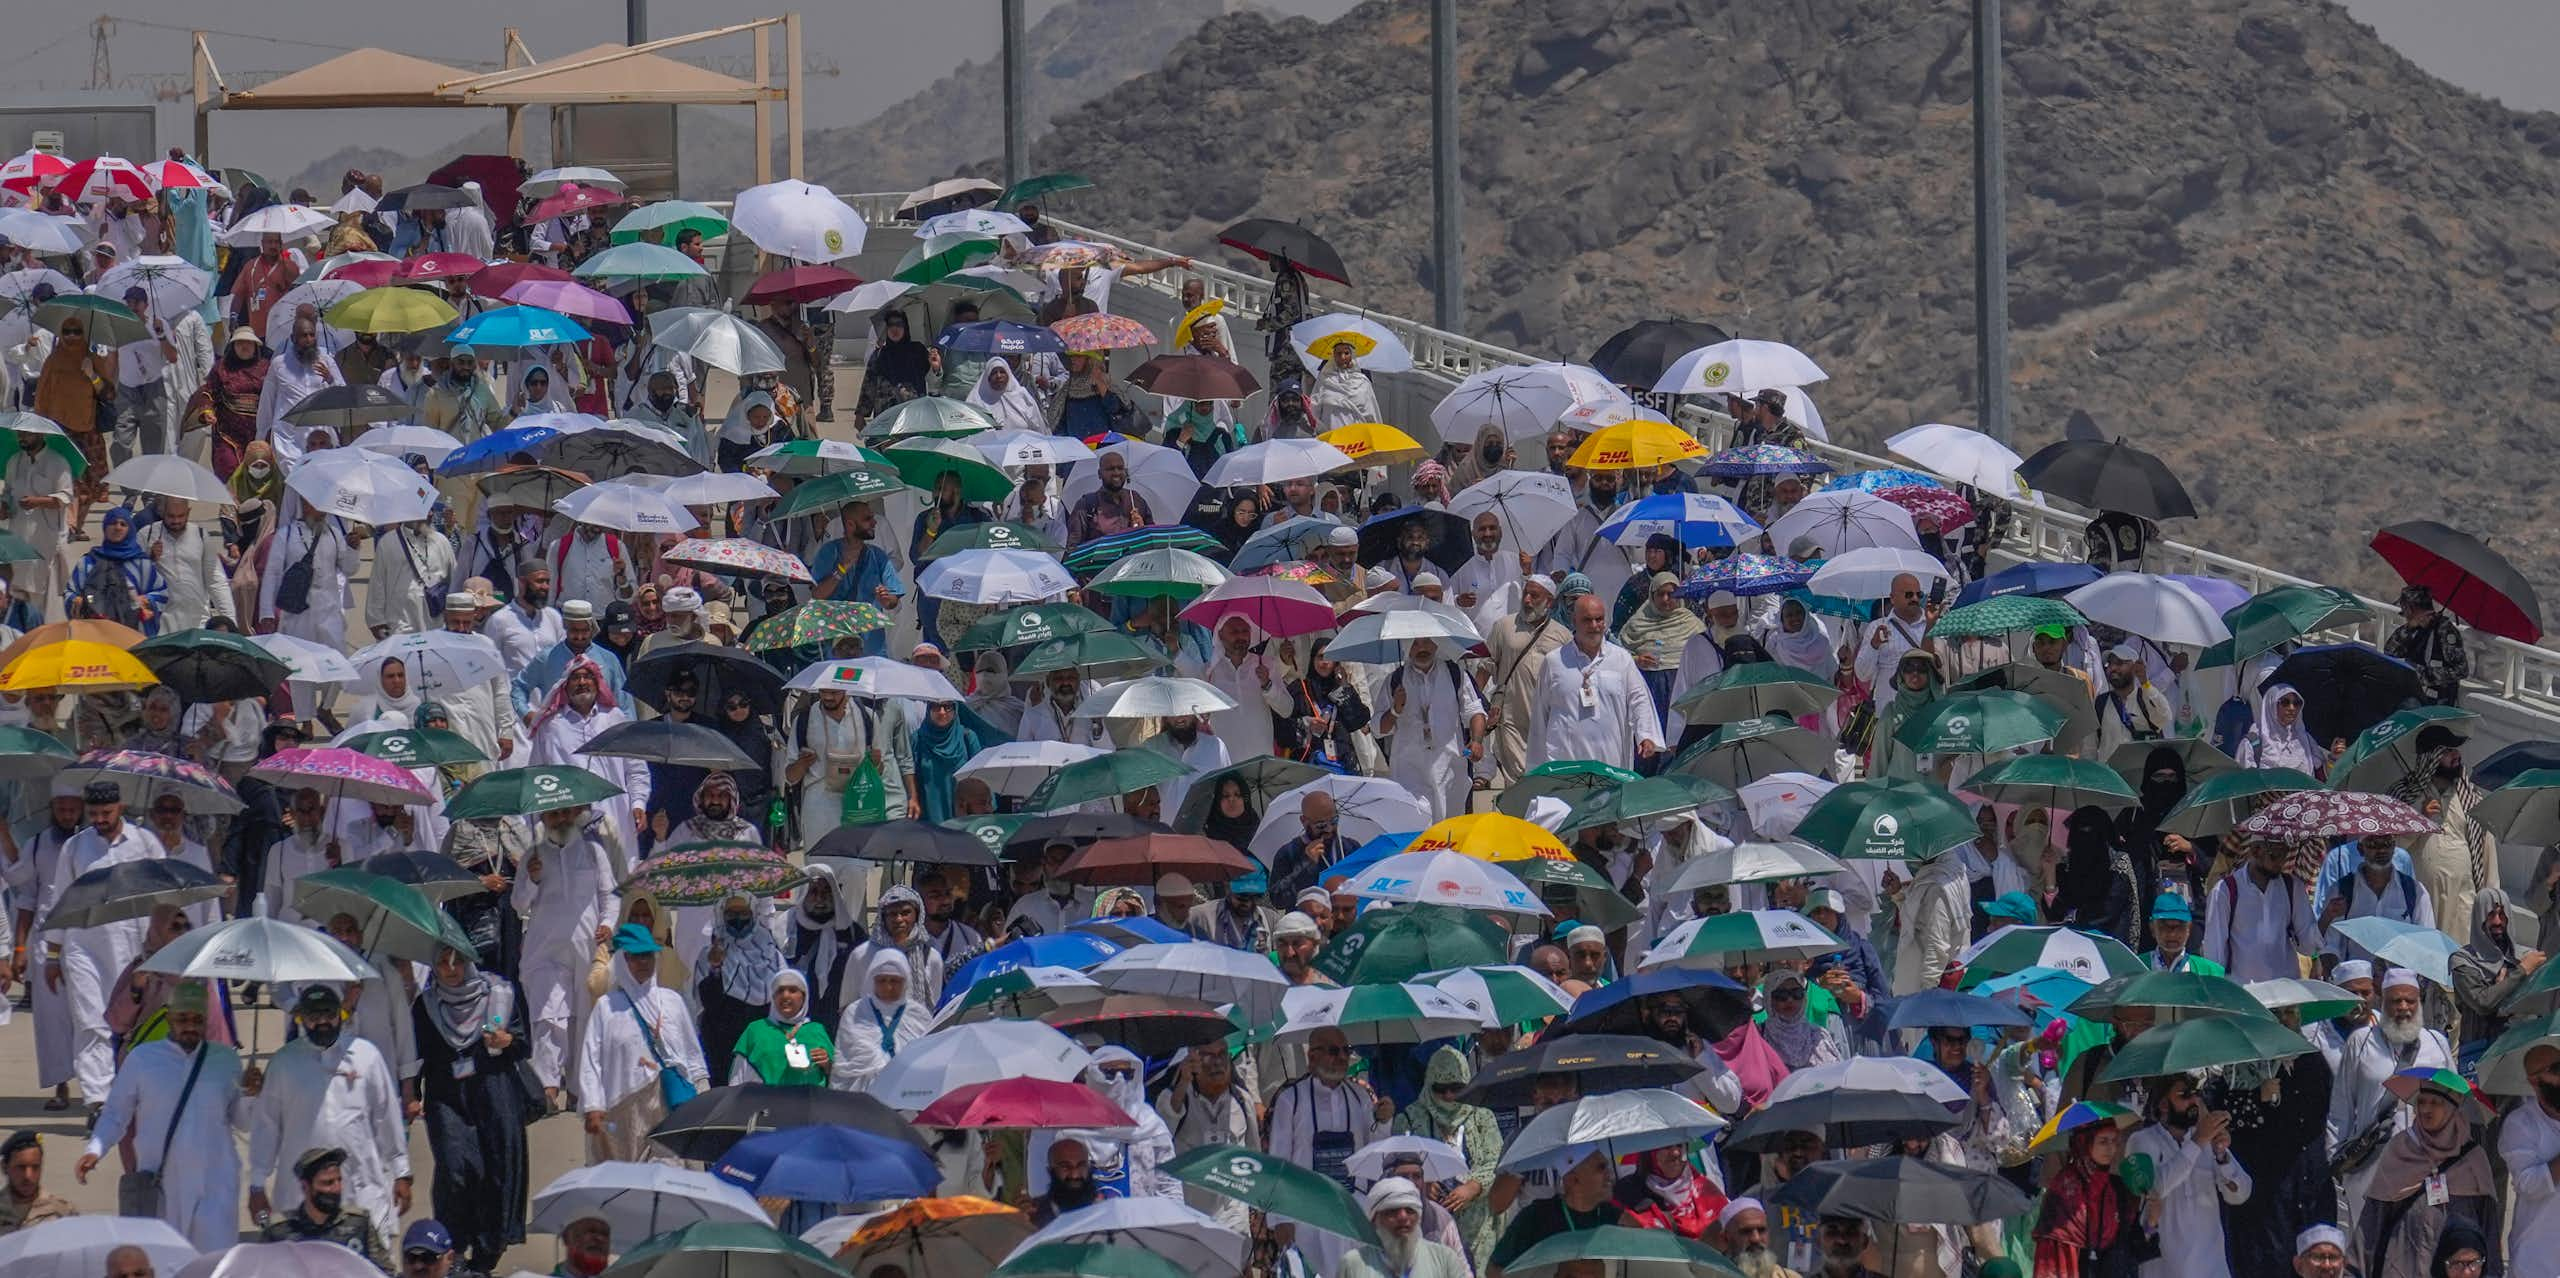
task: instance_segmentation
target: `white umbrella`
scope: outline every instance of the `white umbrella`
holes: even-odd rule
[[[1195,999],[1217,1005],[1236,1005],[1252,1023],[1263,1023],[1277,1014],[1283,993],[1290,987],[1287,977],[1264,954],[1208,942],[1138,945],[1120,952],[1093,969],[1092,976],[1111,992]]]
[[[1478,514],[1490,512],[1500,521],[1504,538],[1502,552],[1542,551],[1575,516],[1576,505],[1569,481],[1563,476],[1541,471],[1503,470],[1461,490],[1449,501],[1449,511],[1472,522]]]
[[[1539,1113],[1506,1145],[1499,1166],[1508,1169],[1536,1166],[1561,1156],[1579,1158],[1600,1151],[1612,1159],[1709,1137],[1728,1124],[1695,1101],[1666,1088],[1640,1088],[1581,1098]]]
[[[1784,412],[1785,419],[1799,426],[1808,438],[1827,443],[1830,439],[1822,416],[1811,397],[1802,387],[1778,387],[1785,399]]]
[[[1406,661],[1412,642],[1427,639],[1435,645],[1434,661],[1444,663],[1458,660],[1483,638],[1470,620],[1441,606],[1429,608],[1401,608],[1361,612],[1344,623],[1327,645],[1326,654],[1335,660],[1363,664],[1392,665]]]
[[[250,636],[250,640],[286,664],[292,681],[313,684],[342,684],[356,681],[361,676],[348,657],[334,648],[277,632]]]
[[[1020,1243],[1006,1260],[1051,1243],[1079,1242],[1130,1247],[1154,1254],[1197,1276],[1235,1274],[1244,1268],[1249,1249],[1246,1237],[1178,1200],[1151,1195],[1104,1199],[1091,1206],[1063,1213]]]
[[[1763,838],[1778,839],[1790,836],[1810,808],[1835,787],[1837,783],[1802,772],[1787,771],[1769,774],[1740,787],[1738,793],[1754,829]]]
[[[878,655],[814,663],[794,676],[786,686],[801,691],[840,690],[852,696],[883,699],[896,698],[934,702],[964,700],[963,696],[943,673]]]
[[[657,1163],[610,1161],[568,1171],[533,1196],[528,1230],[557,1234],[573,1221],[591,1217],[606,1220],[616,1238],[639,1239],[707,1220],[767,1225],[770,1220],[749,1193],[709,1172]]]
[[[173,1272],[199,1255],[198,1249],[172,1226],[157,1218],[88,1215],[60,1218],[21,1228],[0,1238],[0,1273],[15,1278],[97,1278],[107,1272],[106,1259],[113,1252],[128,1245],[146,1252],[156,1272]]]
[[[1952,582],[1952,577],[1940,562],[1921,551],[1882,546],[1868,546],[1838,554],[1826,561],[1807,582],[1807,589],[1815,594],[1856,600],[1875,600],[1889,597],[1894,579],[1907,574],[1917,579],[1924,589],[1933,581]]]
[[[699,527],[699,519],[661,493],[623,483],[605,482],[589,485],[555,501],[552,508],[576,522],[628,533],[681,533]]]
[[[986,606],[1038,602],[1054,599],[1075,588],[1073,576],[1052,555],[1032,550],[972,549],[947,555],[930,563],[918,576],[918,586],[927,597]]]
[[[1190,508],[1200,484],[1185,455],[1175,449],[1126,439],[1097,450],[1097,455],[1119,453],[1129,466],[1129,485],[1143,496],[1154,523],[1176,523]],[[1099,466],[1078,466],[1059,489],[1061,501],[1071,510],[1085,494],[1100,490]]]
[[[148,295],[149,311],[165,322],[200,305],[209,296],[214,280],[211,273],[176,255],[142,255],[109,268],[99,280],[95,292],[121,301],[129,289],[141,287]]]
[[[1281,1019],[1270,1035],[1274,1042],[1304,1043],[1317,1029],[1338,1028],[1354,1046],[1424,1042],[1474,1033],[1483,1027],[1480,1015],[1456,997],[1430,985],[1409,983],[1348,986],[1294,986],[1283,993]]]
[[[1800,539],[1809,538],[1826,556],[1837,556],[1862,547],[1881,546],[1912,550],[1922,549],[1909,512],[1865,490],[1846,489],[1812,493],[1768,527],[1772,546],[1782,555]]]
[[[1498,427],[1509,441],[1544,435],[1562,414],[1581,406],[1629,402],[1626,394],[1595,370],[1585,366],[1552,362],[1490,369],[1465,378],[1431,410],[1431,420],[1444,440],[1473,441],[1486,426]]]
[[[704,471],[693,475],[674,477],[634,472],[618,481],[653,490],[678,505],[689,508],[713,506],[778,497],[779,493],[761,478],[739,472]]]
[[[172,1278],[382,1278],[382,1272],[359,1253],[335,1242],[289,1241],[269,1243],[238,1243],[221,1252],[206,1253],[176,1270]]]
[[[731,214],[732,227],[768,253],[812,263],[825,263],[861,252],[867,228],[862,216],[826,187],[792,178],[749,188],[738,193]]]
[[[945,213],[923,221],[914,231],[915,238],[928,240],[941,235],[957,235],[992,239],[1007,235],[1028,235],[1032,228],[1015,214],[980,208]]]
[[[1643,546],[1654,534],[1670,535],[1689,545],[1717,544],[1695,540],[1685,533],[1682,525],[1705,524],[1726,537],[1725,545],[1752,545],[1763,527],[1721,495],[1694,493],[1664,494],[1664,506],[1677,505],[1676,513],[1652,514],[1654,508],[1643,504],[1658,499],[1645,498],[1625,504],[1596,530],[1599,535],[1620,546]]]
[[[1521,879],[1485,860],[1445,850],[1400,853],[1379,859],[1350,880],[1345,889],[1354,898],[1409,904],[1430,904],[1511,914],[1549,916],[1553,913]]]
[[[365,431],[355,442],[354,447],[395,456],[420,455],[432,466],[441,464],[450,454],[463,446],[462,441],[443,431],[415,423],[399,422],[376,425]]]
[[[1826,380],[1828,374],[1800,351],[1785,343],[1752,339],[1734,339],[1693,350],[1671,363],[1652,388],[1657,393],[1751,395],[1761,390],[1799,387]]]
[[[1237,703],[1224,692],[1203,680],[1174,676],[1148,675],[1108,684],[1082,700],[1069,717],[1083,719],[1139,719],[1208,714],[1235,708]]]
[[[2218,609],[2191,588],[2169,577],[2145,573],[2111,573],[2066,595],[2064,600],[2091,620],[2159,643],[2208,647],[2232,637]]]
[[[2016,473],[2024,460],[2004,444],[1973,428],[1930,422],[1896,433],[1885,442],[1888,451],[1942,476],[2004,498],[2019,498],[2026,492]]]
[[[1104,748],[1054,740],[1008,742],[983,749],[955,772],[955,778],[980,778],[999,795],[1024,798],[1053,772],[1068,765],[1108,753]]]
[[[826,302],[824,309],[831,312],[857,314],[876,311],[920,286],[909,282],[894,280],[872,280],[850,291],[837,295]]]
[[[0,274],[0,345],[16,345],[26,341],[32,326],[32,314],[39,304],[33,295],[38,286],[48,288],[56,295],[79,292],[79,286],[60,272],[44,267],[28,267]],[[5,238],[7,214],[24,210],[0,210],[0,240]]]
[[[932,1032],[900,1051],[866,1090],[891,1108],[918,1112],[959,1087],[1017,1077],[1080,1083],[1093,1063],[1089,1054],[1061,1032],[1037,1021],[997,1021],[962,1025]]]
[[[336,200],[327,206],[327,211],[336,214],[353,212],[358,214],[373,212],[378,206],[379,201],[362,187],[351,187]]]
[[[353,665],[369,679],[386,659],[402,659],[412,687],[426,693],[444,693],[482,686],[506,673],[505,661],[494,642],[485,635],[435,631],[398,633],[361,649],[352,656]]]
[[[1921,1095],[1939,1103],[1960,1104],[1968,1099],[1967,1091],[1933,1063],[1909,1056],[1861,1056],[1793,1071],[1771,1091],[1770,1104],[1831,1091],[1904,1092]]]
[[[1669,417],[1649,406],[1631,403],[1601,402],[1580,405],[1567,410],[1558,416],[1554,425],[1586,436],[1607,427],[1630,421],[1647,421],[1670,425],[1674,424]]]
[[[1096,460],[1095,451],[1074,436],[1041,434],[1015,429],[1000,429],[969,436],[965,442],[979,451],[989,463],[1002,468],[1016,468],[1037,464],[1061,467],[1074,462]]]
[[[1200,481],[1209,488],[1224,488],[1279,484],[1292,479],[1311,478],[1355,466],[1355,461],[1336,446],[1314,438],[1281,438],[1248,445],[1219,457]]]
[[[200,505],[227,506],[234,500],[228,486],[204,466],[171,454],[153,454],[133,458],[113,468],[105,479],[110,489],[125,489],[181,498]]]
[[[390,525],[427,519],[439,494],[409,466],[395,458],[366,448],[342,447],[308,453],[286,473],[286,486],[315,508],[352,521],[376,525]]]
[[[820,439],[810,441],[786,440],[769,445],[748,456],[745,466],[790,475],[821,475],[864,466],[877,466],[859,445],[847,441]],[[814,445],[809,449],[787,452],[800,444]]]
[[[328,325],[324,317],[335,304],[366,289],[352,279],[324,278],[300,283],[279,298],[269,311],[262,336],[272,351],[283,352],[289,348],[292,324],[302,306],[309,305],[320,319],[316,321],[317,335],[323,348],[334,352],[352,343],[357,334]]]
[[[1423,1176],[1428,1181],[1447,1181],[1472,1174],[1471,1164],[1461,1150],[1445,1142],[1410,1134],[1389,1136],[1371,1142],[1352,1152],[1345,1163],[1345,1171],[1357,1180],[1373,1182],[1383,1177],[1391,1161],[1421,1160]]]
[[[519,194],[539,199],[555,194],[565,185],[573,183],[583,187],[597,187],[609,189],[618,193],[627,189],[624,181],[606,169],[594,166],[573,165],[547,168],[535,173],[519,187]]]
[[[1332,344],[1325,340],[1340,335],[1352,336],[1355,351],[1364,337],[1371,346],[1367,353],[1354,355],[1354,366],[1375,373],[1410,372],[1415,365],[1409,349],[1391,330],[1373,319],[1344,312],[1334,312],[1304,320],[1290,328],[1289,341],[1304,365],[1311,371],[1331,358]]]
[[[1419,832],[1434,823],[1432,817],[1412,793],[1387,778],[1348,774],[1319,777],[1273,797],[1267,806],[1248,849],[1265,860],[1302,833],[1298,814],[1307,796],[1321,791],[1331,797],[1336,805],[1338,833],[1356,846],[1386,833]]]
[[[221,243],[235,247],[257,248],[263,235],[276,234],[288,241],[324,231],[335,223],[331,214],[299,204],[284,203],[265,206],[242,217],[230,225],[221,235]]]
[[[651,315],[652,348],[684,355],[739,376],[782,371],[786,364],[781,351],[771,338],[748,322],[728,312],[702,307],[677,307]]]
[[[80,251],[93,239],[79,219],[54,215],[27,208],[0,209],[0,239],[45,256],[66,256]],[[76,286],[62,292],[76,291]]]
[[[977,977],[968,988],[1006,976],[1019,976],[1029,987],[1018,992],[996,994],[972,1003],[965,998],[969,990],[950,989],[928,1027],[934,1029],[1000,1019],[1022,1020],[1040,1016],[1051,1010],[1100,1002],[1109,994],[1098,981],[1076,969],[1053,965],[1004,966],[1002,971],[989,971]]]
[[[1792,840],[1773,842],[1743,842],[1691,857],[1664,891],[1669,899],[1681,899],[1703,887],[1722,884],[1753,883],[1830,874],[1845,868],[1842,862],[1808,844]]]
[[[252,916],[235,918],[187,933],[147,959],[140,970],[181,977],[266,982],[360,982],[379,974],[362,956],[319,929],[268,917],[263,897]]]

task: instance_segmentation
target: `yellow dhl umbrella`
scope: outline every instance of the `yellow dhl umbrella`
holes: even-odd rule
[[[1322,434],[1319,438],[1335,447],[1362,466],[1379,466],[1422,460],[1429,452],[1414,438],[1391,425],[1374,422],[1356,422]]]
[[[1488,861],[1534,856],[1554,860],[1572,859],[1572,853],[1554,834],[1527,820],[1497,812],[1469,814],[1446,819],[1424,830],[1405,850],[1411,852],[1450,850]]]
[[[129,690],[150,686],[160,682],[148,667],[125,651],[99,642],[67,640],[29,650],[0,671],[0,691],[16,692],[39,688],[71,688],[87,690]]]
[[[1172,345],[1177,350],[1187,350],[1191,346],[1193,326],[1201,319],[1222,313],[1226,302],[1221,298],[1211,298],[1188,311],[1179,323],[1173,334]]]
[[[1638,419],[1606,427],[1588,437],[1568,460],[1567,465],[1584,469],[1623,469],[1650,468],[1708,456],[1710,451],[1681,428],[1667,423]]]

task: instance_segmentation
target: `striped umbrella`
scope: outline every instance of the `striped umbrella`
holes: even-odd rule
[[[1062,562],[1072,571],[1080,573],[1099,570],[1130,554],[1154,549],[1179,549],[1205,554],[1221,551],[1224,546],[1214,536],[1198,528],[1179,524],[1142,526],[1081,543],[1065,555]]]

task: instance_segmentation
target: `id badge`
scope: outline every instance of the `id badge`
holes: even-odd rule
[[[466,1079],[476,1076],[477,1070],[476,1057],[467,1054],[457,1056],[452,1063],[452,1076],[457,1079]]]
[[[1791,1240],[1788,1245],[1788,1257],[1787,1268],[1798,1273],[1810,1272],[1814,1264],[1813,1247],[1809,1242],[1802,1240]]]
[[[2424,1187],[2427,1205],[2435,1207],[2448,1205],[2450,1197],[2448,1184],[2444,1175],[2439,1173],[2427,1177]]]
[[[797,1041],[790,1041],[785,1043],[784,1054],[786,1063],[789,1067],[797,1069],[811,1067],[811,1058],[809,1050],[805,1044]]]
[[[1580,703],[1583,708],[1588,709],[1596,708],[1597,702],[1596,686],[1589,680],[1584,680],[1580,692]]]

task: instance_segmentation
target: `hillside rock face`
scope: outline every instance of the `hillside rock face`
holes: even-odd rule
[[[2057,438],[2074,410],[2171,459],[2207,509],[2169,532],[2292,571],[2376,590],[2396,584],[2363,542],[2382,522],[2432,516],[2489,536],[2540,582],[2560,578],[2560,539],[2534,519],[2560,472],[2549,438],[2560,272],[2560,116],[2511,112],[2430,78],[2326,0],[2011,0],[2006,28],[2014,431],[2022,454]],[[1653,315],[1696,318],[1802,346],[1832,377],[1813,389],[1836,438],[1870,449],[1911,423],[1973,420],[1970,6],[1882,0],[1472,0],[1461,8],[1468,329],[1532,352],[1580,359],[1618,326]],[[1415,316],[1429,314],[1428,18],[1425,6],[1376,0],[1329,24],[1231,14],[1174,47],[1164,64],[1063,117],[1036,150],[1039,168],[1074,168],[1102,184],[1061,214],[1186,251],[1208,251],[1216,226],[1248,213],[1306,219],[1341,248],[1367,305]]]

